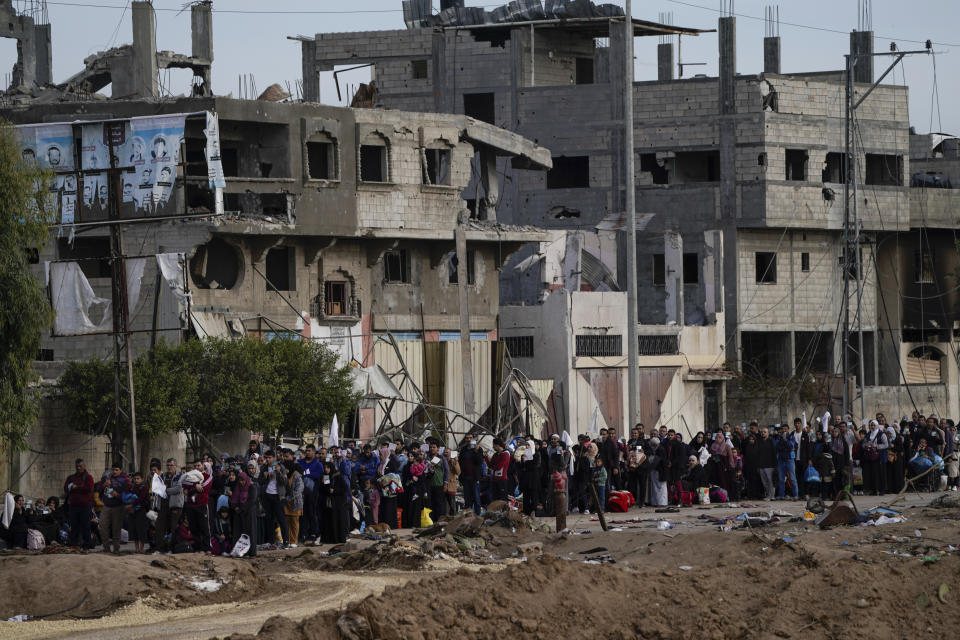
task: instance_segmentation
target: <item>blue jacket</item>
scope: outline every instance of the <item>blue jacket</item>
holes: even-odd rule
[[[355,465],[358,478],[361,484],[368,479],[375,479],[380,463],[379,457],[375,454],[361,454],[358,459]]]
[[[315,456],[312,462],[308,463],[305,458],[302,458],[297,462],[304,476],[314,478],[323,476],[323,466],[319,458]]]
[[[788,435],[787,437],[779,437],[775,442],[775,449],[778,463],[782,463],[792,461],[796,459],[796,448],[793,438]]]

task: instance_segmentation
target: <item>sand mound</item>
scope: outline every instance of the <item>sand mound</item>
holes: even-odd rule
[[[4,589],[0,589],[0,619],[5,620],[13,615],[25,614],[31,617],[96,617],[105,615],[140,598],[149,597],[160,606],[183,606],[240,600],[254,596],[264,582],[248,561],[199,555],[163,556],[92,554],[25,555],[0,556],[0,576],[16,576],[16,580],[6,579]]]
[[[340,638],[432,639],[447,638],[453,628],[464,637],[487,636],[493,627],[518,637],[657,638],[718,638],[821,637],[856,638],[945,637],[937,622],[955,620],[960,616],[960,558],[949,556],[927,566],[891,557],[883,561],[844,560],[824,562],[799,545],[778,544],[766,547],[753,540],[743,541],[751,556],[730,566],[721,561],[715,566],[689,570],[625,570],[612,565],[587,565],[550,556],[514,565],[499,572],[461,570],[406,586],[402,591],[373,598],[336,613],[319,614],[300,623],[280,618],[269,619],[256,637],[313,640]],[[942,583],[951,588],[945,604],[936,597]],[[632,607],[616,606],[624,602],[637,603]],[[231,636],[235,640],[252,636]]]

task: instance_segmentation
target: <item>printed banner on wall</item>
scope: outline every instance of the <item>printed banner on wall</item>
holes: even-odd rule
[[[208,172],[209,186],[212,189],[226,187],[221,158],[219,135],[218,117],[215,113],[207,111],[206,114],[206,126],[204,133],[206,139],[205,154]]]
[[[226,187],[221,163],[218,119],[212,111],[114,120],[17,126],[22,156],[54,172],[48,188],[52,207],[57,210],[60,224],[103,220],[109,216],[110,200],[118,190],[121,194],[119,211],[122,218],[174,215],[185,212],[184,197],[176,191],[181,149],[184,143],[186,119],[204,117],[204,149],[209,187],[213,189]],[[111,167],[120,170],[118,186],[111,185]]]
[[[54,174],[48,186],[50,204],[58,213],[58,218],[62,224],[71,224],[75,221],[78,191],[77,179],[74,173],[74,140],[71,124],[58,123],[17,127],[21,143],[21,156],[26,161],[36,161],[41,167],[51,170]]]
[[[175,181],[181,145],[184,139],[185,115],[132,118],[131,123],[129,148],[131,156],[137,163],[141,157],[143,162],[135,167],[136,180],[131,185],[135,207],[138,213],[145,216],[170,213],[167,209]],[[136,153],[142,146],[142,154]]]

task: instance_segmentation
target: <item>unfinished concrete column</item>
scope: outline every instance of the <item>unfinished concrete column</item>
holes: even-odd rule
[[[499,176],[497,170],[497,158],[492,149],[484,148],[480,151],[479,157],[481,173],[481,184],[484,194],[480,210],[483,214],[480,219],[496,221],[497,217],[497,207],[500,195]]]
[[[665,312],[666,322],[682,326],[684,321],[683,278],[683,243],[682,236],[676,232],[669,231],[664,234],[664,271],[665,297]]]
[[[440,10],[442,11],[449,8],[464,8],[465,4],[465,0],[440,0]]]
[[[874,63],[872,55],[874,51],[873,44],[874,33],[871,31],[852,31],[850,35],[850,51],[851,55],[861,55],[854,63],[854,82],[863,83],[872,83],[874,80]]]
[[[206,66],[199,69],[195,68],[194,73],[202,78],[203,84],[203,95],[212,95],[211,83],[211,66],[214,56],[212,34],[212,3],[208,0],[191,6],[191,23],[192,57],[207,62]]]
[[[319,69],[316,63],[316,43],[315,39],[301,40],[302,69],[302,81],[303,101],[319,103],[320,101]]]
[[[720,17],[718,26],[719,46],[719,90],[720,114],[730,114],[735,113],[736,75],[736,17]]]
[[[158,97],[158,68],[156,52],[156,36],[155,13],[151,0],[139,0],[132,3],[133,52],[132,71],[133,79],[132,86],[134,95],[138,97]]]
[[[461,362],[463,386],[464,413],[469,420],[477,420],[474,401],[474,389],[470,335],[470,323],[467,263],[468,258],[465,226],[469,217],[469,211],[463,208],[459,215],[458,222],[455,232],[455,242],[457,261],[458,295],[461,350]]]
[[[673,73],[674,65],[674,48],[672,43],[660,43],[657,48],[658,66],[658,81],[669,81],[674,79]]]
[[[781,74],[781,40],[779,36],[764,37],[764,73],[777,74]]]

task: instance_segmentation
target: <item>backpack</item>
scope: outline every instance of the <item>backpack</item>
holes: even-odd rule
[[[39,531],[35,529],[27,529],[27,550],[42,550],[45,546],[45,540],[43,534]]]

